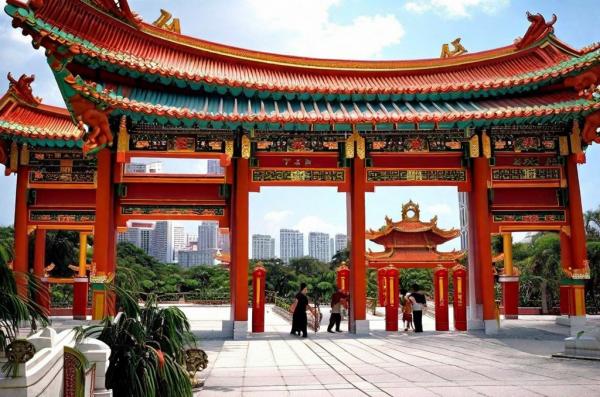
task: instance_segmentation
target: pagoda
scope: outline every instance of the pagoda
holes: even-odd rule
[[[381,252],[368,251],[366,257],[370,267],[379,269],[391,265],[401,268],[434,268],[440,265],[448,268],[456,265],[458,261],[465,256],[466,251],[438,252],[437,246],[460,236],[460,230],[453,228],[449,230],[440,229],[437,225],[437,216],[426,222],[421,221],[419,205],[411,201],[402,206],[402,221],[395,222],[386,216],[386,224],[376,231],[371,229],[366,232],[366,238],[373,242],[384,246],[385,250]]]
[[[385,250],[381,252],[367,251],[366,258],[369,267],[378,269],[378,295],[379,305],[386,307],[386,331],[397,331],[398,323],[398,298],[399,293],[398,268],[434,268],[434,276],[436,331],[449,331],[448,286],[448,270],[452,269],[454,273],[454,327],[458,330],[466,330],[465,314],[466,289],[464,279],[466,272],[464,267],[457,262],[466,256],[466,251],[438,252],[437,246],[460,236],[460,230],[453,228],[449,230],[440,229],[437,225],[437,216],[426,222],[421,221],[419,205],[411,200],[402,206],[402,221],[395,222],[389,217],[385,217],[386,224],[377,231],[371,229],[366,231],[366,239],[384,246]]]

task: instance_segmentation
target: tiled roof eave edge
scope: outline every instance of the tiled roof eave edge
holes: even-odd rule
[[[517,85],[502,87],[485,87],[485,84],[481,83],[481,87],[474,87],[469,90],[445,91],[439,91],[427,93],[376,93],[378,92],[359,94],[364,96],[375,95],[425,95],[426,97],[433,96],[448,96],[466,94],[470,96],[481,94],[482,95],[501,95],[505,93],[511,93],[514,91],[503,92],[503,90],[513,90],[518,93],[520,89],[526,90],[531,85],[542,85],[549,84],[553,78],[560,77],[560,72],[555,77],[547,76],[547,80],[539,79],[536,81],[529,82],[524,85]],[[121,61],[105,54],[105,56],[98,56],[107,60],[112,60],[116,66],[134,71],[136,64],[130,61],[131,67],[127,67],[125,59]],[[92,43],[82,41],[78,43],[71,41],[77,38],[71,34],[66,34],[58,29],[53,29],[49,34],[49,36],[60,34],[71,37],[62,38],[78,46],[91,44]],[[234,82],[230,86],[224,85],[225,88],[236,91],[247,89],[252,90],[257,90],[257,88],[247,84],[244,87],[244,82]],[[189,79],[181,78],[163,73],[158,75],[157,79],[164,78],[171,80],[176,80],[186,84],[191,84],[192,88],[194,83],[190,82],[197,79]],[[266,90],[261,90],[261,92],[268,92],[272,95],[306,95],[305,91],[288,91],[278,92]],[[37,18],[33,17],[33,21],[27,18],[28,23],[32,26],[38,24],[38,28],[45,23]],[[323,92],[309,95],[344,95],[348,96],[353,94],[347,93]],[[196,82],[196,84],[207,85],[206,77],[204,82]],[[147,74],[146,72],[137,70],[136,73]],[[566,72],[569,73],[573,72],[573,69]],[[124,58],[127,56],[120,54]],[[10,7],[8,4],[5,9]],[[7,13],[12,16],[8,10]],[[100,47],[96,47],[101,51]],[[110,52],[105,50],[107,54]]]

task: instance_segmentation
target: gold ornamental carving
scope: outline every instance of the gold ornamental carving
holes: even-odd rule
[[[29,152],[29,148],[27,143],[23,143],[22,148],[21,146],[20,164],[25,166],[29,164],[29,159],[30,157]]]
[[[468,52],[466,48],[460,43],[461,38],[459,37],[455,39],[450,43],[446,43],[442,45],[441,53],[440,58],[446,58],[458,56]],[[450,44],[454,48],[450,49]]]
[[[483,131],[482,136],[482,145],[483,153],[484,157],[488,159],[491,158],[492,153],[491,152],[491,141],[489,136],[487,132]]]
[[[469,140],[469,154],[471,158],[475,158],[479,157],[480,153],[479,146],[479,136],[477,135],[473,135]]]
[[[249,159],[251,155],[251,143],[249,138],[247,135],[243,135],[241,139],[241,157],[244,159]]]
[[[117,145],[117,160],[120,164],[126,162],[125,154],[129,151],[129,143],[130,139],[126,124],[126,117],[124,114],[121,118],[119,128],[119,133]]]
[[[225,155],[229,158],[231,158],[233,156],[234,148],[234,143],[232,140],[228,140],[226,141],[225,142]]]
[[[561,156],[565,156],[569,155],[569,150],[568,137],[566,136],[559,136],[559,153]]]
[[[172,14],[166,10],[162,9],[161,8],[160,13],[161,13],[157,20],[156,20],[151,24],[159,28],[180,34],[180,22],[179,18],[175,18],[171,19],[172,18]]]

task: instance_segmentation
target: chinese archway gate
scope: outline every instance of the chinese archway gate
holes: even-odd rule
[[[427,222],[421,221],[419,205],[410,201],[402,206],[402,219],[396,223],[391,218],[385,217],[386,224],[376,231],[370,229],[366,233],[366,238],[378,244],[383,245],[384,250],[380,252],[369,251],[366,255],[369,268],[377,269],[378,274],[383,273],[384,277],[378,279],[378,288],[386,309],[386,318],[395,316],[395,321],[386,321],[386,331],[396,331],[398,327],[398,269],[415,268],[429,268],[434,269],[434,280],[433,284],[435,293],[434,299],[436,326],[436,330],[443,331],[449,330],[448,310],[448,270],[462,270],[454,275],[460,279],[459,284],[464,286],[464,268],[457,262],[465,256],[465,251],[439,252],[437,246],[458,237],[460,233],[459,229],[444,230],[437,227],[437,216]],[[455,329],[460,330],[466,329],[460,319],[465,317],[466,306],[462,303],[466,300],[466,288],[458,288],[459,295],[455,300],[454,310],[455,314]]]
[[[101,286],[115,273],[115,235],[131,220],[214,220],[231,231],[231,321],[237,336],[246,332],[248,317],[248,195],[264,186],[333,186],[346,195],[350,246],[349,287],[351,298],[350,328],[355,332],[366,332],[365,194],[378,186],[455,186],[468,197],[470,251],[469,308],[471,326],[494,332],[496,327],[490,235],[523,230],[559,230],[565,254],[565,296],[569,297],[568,313],[574,321],[585,317],[581,285],[567,274],[585,274],[586,253],[577,164],[584,162],[583,147],[597,140],[600,104],[592,94],[600,73],[600,49],[596,46],[577,50],[560,41],[541,15],[529,15],[531,25],[523,38],[507,46],[478,53],[448,53],[446,58],[408,61],[345,61],[286,56],[241,49],[192,38],[142,22],[125,0],[8,0],[5,8],[14,26],[31,37],[35,48],[42,47],[69,111],[46,106],[32,95],[27,76],[13,83],[0,108],[0,161],[18,178],[15,221],[15,270],[28,271],[27,234],[50,229],[70,229],[94,233],[92,313],[95,319],[114,312],[114,305]],[[226,171],[223,177],[132,176],[124,172],[124,165],[135,157],[219,158]]]

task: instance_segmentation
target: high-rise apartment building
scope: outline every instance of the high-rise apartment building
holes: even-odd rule
[[[329,234],[325,233],[317,232],[310,232],[308,236],[309,256],[310,256],[323,262],[327,262],[330,260],[329,247],[330,241]]]
[[[162,162],[153,162],[147,163],[134,162],[125,164],[125,173],[162,173]]]
[[[347,248],[348,242],[347,235],[343,234],[336,234],[335,237],[335,252],[332,253],[332,256],[336,253],[342,250]]]
[[[252,259],[270,259],[275,257],[275,239],[269,235],[254,234],[252,237]]]
[[[223,175],[224,173],[224,168],[220,166],[220,162],[219,160],[209,159],[207,162],[207,174],[212,175]]]
[[[280,229],[280,257],[284,263],[289,263],[290,259],[302,257],[304,255],[303,234],[297,230],[287,229]]]
[[[214,249],[218,248],[218,222],[212,221],[206,221],[201,223],[198,227],[198,249]]]
[[[149,254],[159,261],[165,263],[173,263],[173,227],[171,221],[157,221],[154,230],[151,231],[150,236],[150,241]]]
[[[204,265],[215,265],[215,255],[217,251],[216,249],[202,249],[204,250],[190,251],[180,251],[179,253],[178,262],[179,266],[188,268],[193,266]]]
[[[173,262],[178,262],[178,252],[185,249],[187,245],[185,237],[185,228],[182,226],[173,226]]]
[[[330,238],[329,243],[330,257],[333,257],[335,254],[336,253],[335,248],[335,242],[334,238]]]

